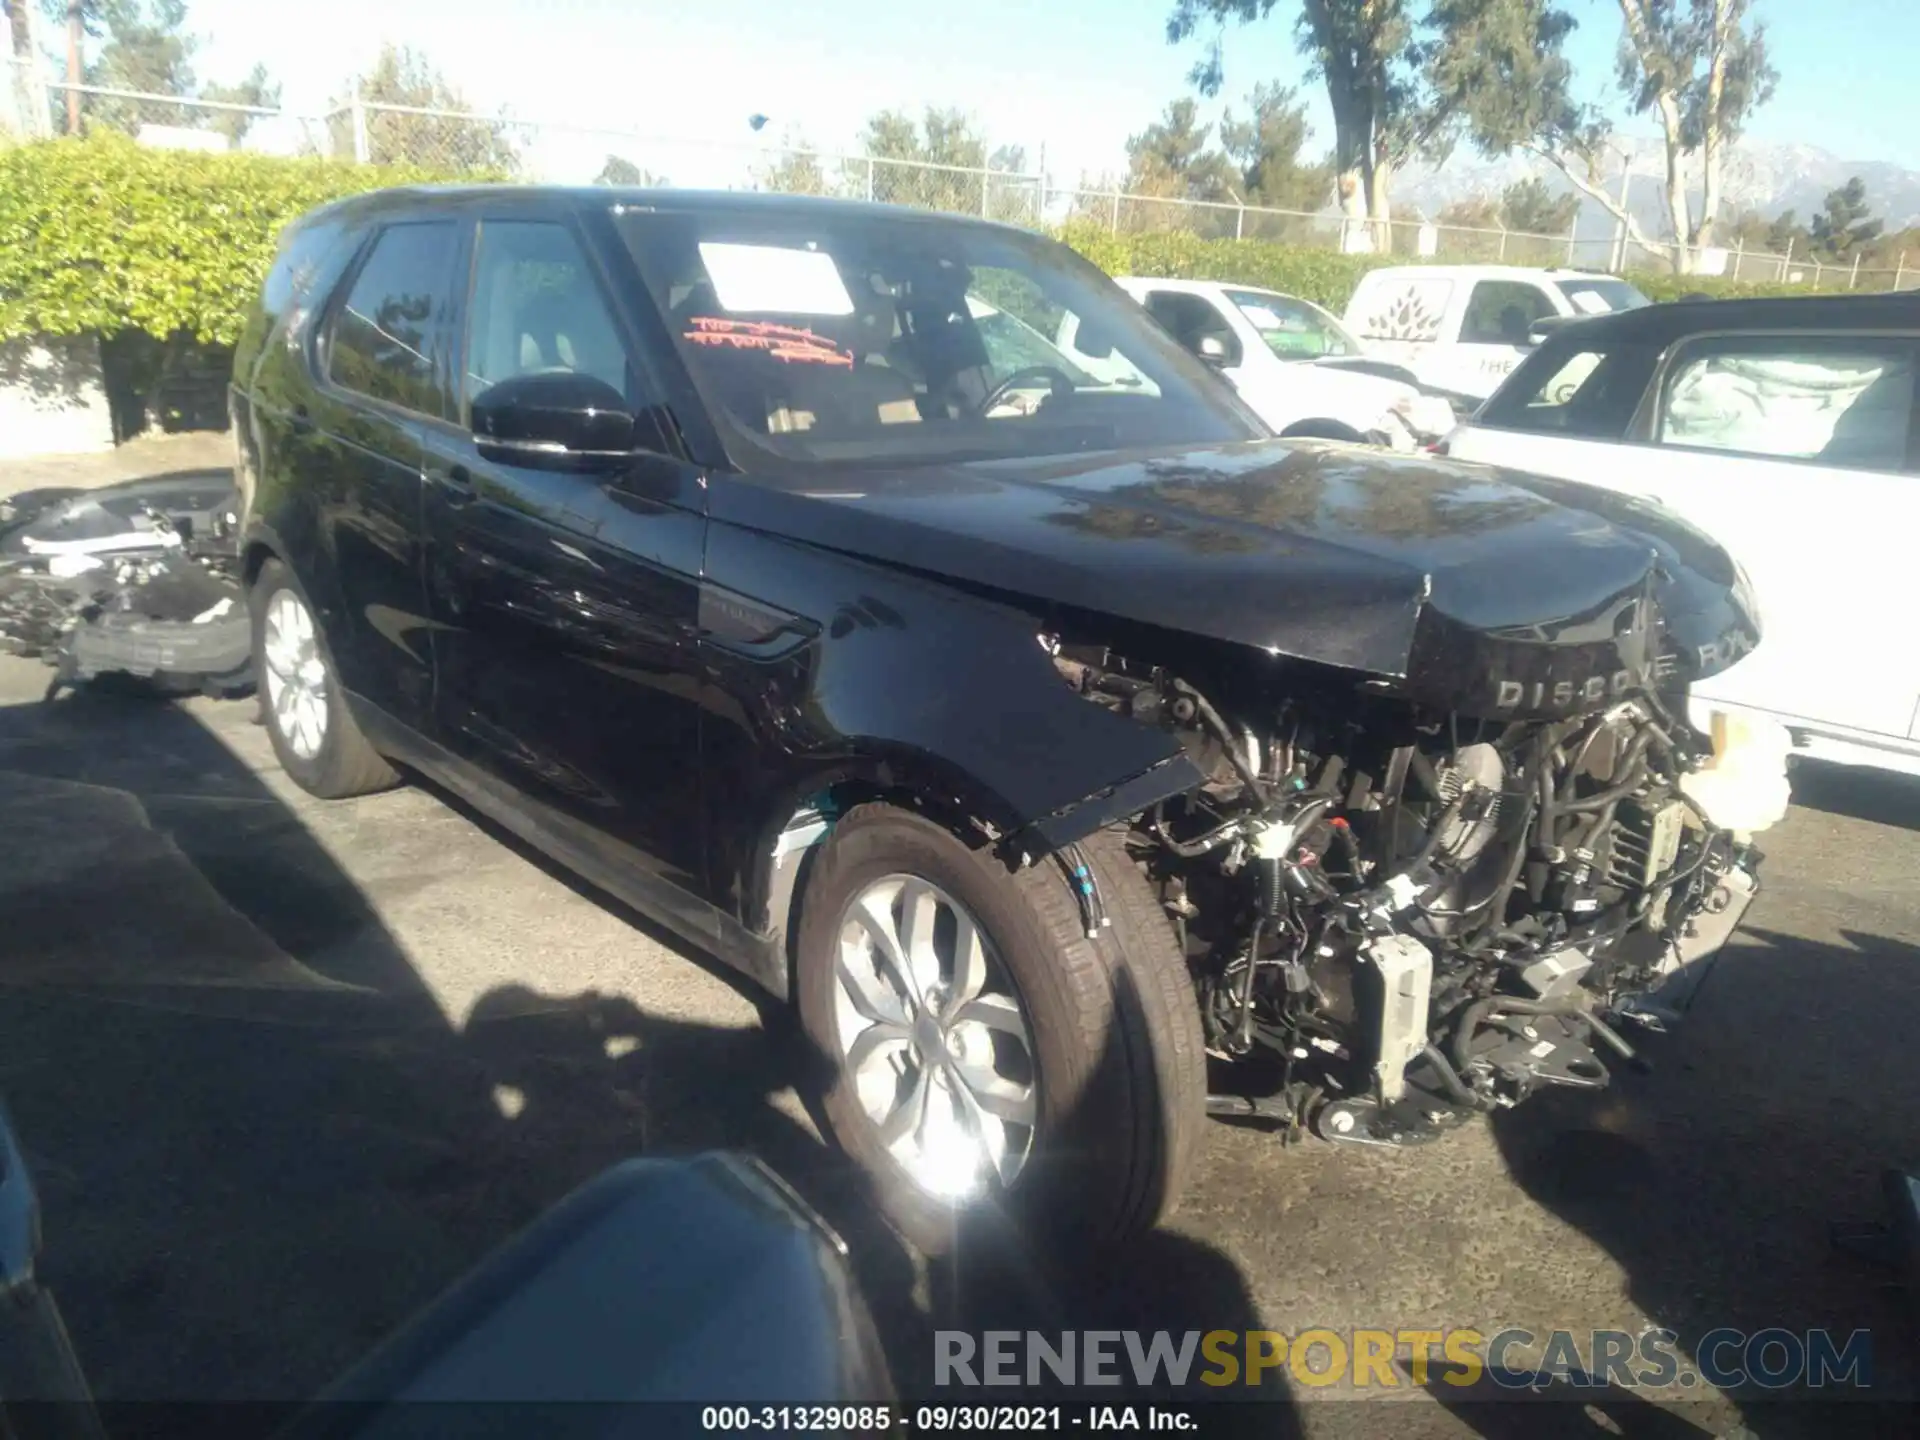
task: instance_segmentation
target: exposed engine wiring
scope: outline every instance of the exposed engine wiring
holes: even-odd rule
[[[1199,787],[1157,803],[1130,826],[1127,850],[1155,885],[1195,979],[1210,1051],[1231,1058],[1273,1057],[1287,1102],[1236,1113],[1287,1114],[1306,1124],[1315,1104],[1389,1107],[1409,1084],[1439,1108],[1488,1109],[1539,1083],[1590,1083],[1594,1046],[1623,1059],[1623,1038],[1589,1014],[1648,988],[1653,968],[1685,945],[1679,927],[1701,909],[1696,874],[1721,860],[1739,862],[1679,783],[1699,762],[1699,736],[1674,728],[1668,710],[1636,695],[1567,719],[1503,719],[1382,707],[1357,719],[1342,699],[1323,709],[1296,693],[1259,708],[1241,691],[1232,706],[1218,704],[1188,681],[1079,644],[1055,658],[1075,691],[1138,721],[1174,729],[1208,778]],[[1088,894],[1083,856],[1070,847],[1061,860],[1090,934],[1104,925],[1097,889]],[[1500,1016],[1550,1017],[1536,1041]]]

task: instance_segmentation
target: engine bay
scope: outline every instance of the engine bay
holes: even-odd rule
[[[1209,779],[1132,821],[1127,845],[1168,913],[1194,982],[1211,1057],[1234,1076],[1233,1092],[1209,1098],[1215,1113],[1258,1116],[1335,1140],[1398,1144],[1432,1137],[1470,1114],[1520,1103],[1543,1086],[1604,1087],[1612,1064],[1640,1063],[1628,1032],[1674,1024],[1699,971],[1736,927],[1755,890],[1759,852],[1707,814],[1689,781],[1714,763],[1714,745],[1687,722],[1685,697],[1643,690],[1568,719],[1500,719],[1431,712],[1394,697],[1318,691],[1226,697],[1254,686],[1218,686],[1219,700],[1165,668],[1042,635],[1062,679],[1085,699],[1175,733]]]

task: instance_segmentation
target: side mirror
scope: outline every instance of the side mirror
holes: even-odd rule
[[[1070,335],[1065,335],[1066,325],[1062,326],[1064,342],[1059,347],[1093,360],[1105,360],[1113,357],[1116,346],[1115,338],[1106,328],[1096,321],[1083,321],[1075,327]]]
[[[1194,347],[1194,354],[1205,364],[1214,368],[1225,368],[1230,362],[1229,350],[1224,341],[1213,335],[1206,335],[1199,338]]]
[[[541,469],[590,472],[620,469],[630,461],[635,451],[636,421],[623,396],[608,383],[591,376],[568,371],[513,376],[486,389],[472,401],[471,420],[475,443],[482,456],[501,463]]]

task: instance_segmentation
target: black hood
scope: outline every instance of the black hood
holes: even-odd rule
[[[1088,455],[899,470],[816,470],[775,483],[717,483],[711,495],[715,520],[776,530],[808,542],[976,586],[1395,680],[1458,704],[1467,676],[1427,672],[1477,668],[1474,686],[1566,685],[1588,700],[1595,674],[1614,689],[1644,680],[1663,647],[1687,676],[1718,670],[1759,638],[1739,571],[1714,542],[1667,511],[1613,492],[1431,457],[1322,442],[1266,440],[1195,451]],[[1530,658],[1495,658],[1487,647],[1517,647]],[[1555,709],[1550,689],[1523,709]]]

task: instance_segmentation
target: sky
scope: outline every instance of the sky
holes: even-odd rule
[[[1169,46],[1163,31],[1172,0],[964,0],[698,0],[692,4],[629,0],[333,0],[320,12],[280,0],[188,0],[188,24],[204,38],[197,64],[203,81],[239,78],[258,60],[282,83],[288,108],[319,110],[390,41],[419,49],[481,110],[509,109],[514,116],[731,145],[794,137],[826,150],[852,150],[863,119],[881,108],[955,107],[972,114],[993,145],[1020,144],[1060,182],[1124,169],[1124,142],[1182,93],[1200,45]],[[1781,84],[1749,129],[1757,140],[1811,145],[1851,161],[1887,161],[1920,169],[1920,95],[1902,58],[1920,52],[1920,0],[1753,0],[1770,33]],[[1286,17],[1226,32],[1227,100],[1265,79],[1303,85],[1318,148],[1332,141],[1324,91],[1306,81]],[[1616,0],[1563,0],[1581,22],[1569,50],[1585,98],[1607,100],[1620,24]],[[680,184],[707,182],[674,170],[699,167],[682,148],[659,146],[656,158],[629,144],[620,153]],[[756,112],[771,118],[763,136],[754,137],[746,122]],[[577,137],[580,151],[613,149],[600,138]],[[1631,133],[1655,133],[1643,119],[1626,123]],[[1277,18],[1298,9],[1282,0]]]

